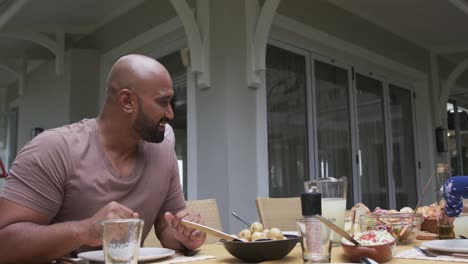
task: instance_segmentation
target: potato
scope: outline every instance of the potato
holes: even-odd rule
[[[259,231],[255,232],[251,235],[251,240],[252,242],[257,240],[259,239],[263,239],[267,238],[265,234],[261,232],[257,232]]]
[[[262,224],[258,222],[255,222],[250,225],[250,231],[253,235],[254,232],[263,232],[264,228]]]
[[[246,239],[248,241],[252,240],[251,239],[251,234],[250,230],[246,229],[244,229],[238,234],[238,238],[241,240]]]
[[[288,239],[283,234],[281,230],[277,228],[272,228],[270,229],[264,228],[262,224],[258,222],[255,222],[251,224],[250,229],[243,229],[237,236],[237,238],[245,242],[252,242],[260,239],[264,239],[281,240]]]
[[[269,238],[275,240],[283,240],[283,236],[284,237],[281,230],[277,228],[271,228],[267,236],[267,238]]]

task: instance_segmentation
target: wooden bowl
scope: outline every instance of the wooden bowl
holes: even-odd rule
[[[343,239],[341,244],[343,249],[344,254],[348,257],[351,262],[356,262],[360,263],[360,259],[363,257],[367,257],[372,259],[379,263],[383,263],[388,261],[393,258],[393,253],[395,246],[395,241],[383,244],[373,245],[363,245],[357,246],[353,244],[348,244],[348,241],[344,242]]]
[[[243,261],[248,262],[259,262],[273,260],[277,260],[281,259],[290,253],[299,241],[300,243],[300,237],[292,235],[284,235],[288,238],[284,240],[267,240],[250,242],[228,241],[224,241],[223,245],[228,252],[233,256]]]

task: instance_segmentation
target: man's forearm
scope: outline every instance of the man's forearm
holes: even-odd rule
[[[80,236],[81,233],[78,222],[73,222],[61,223],[47,226],[24,222],[9,225],[0,230],[0,263],[4,264],[9,263],[46,263],[65,255],[80,247],[82,243]]]

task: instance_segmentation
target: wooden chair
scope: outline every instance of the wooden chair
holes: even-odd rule
[[[207,199],[203,200],[194,200],[186,201],[187,206],[197,212],[199,212],[206,225],[215,229],[222,230],[222,225],[218,207],[215,199]],[[163,247],[160,243],[155,234],[154,225],[144,242],[144,247]],[[219,238],[209,235],[208,234],[205,243],[211,244],[219,241]]]
[[[302,218],[301,202],[299,197],[285,198],[268,198],[260,197],[256,199],[257,210],[260,220],[265,227],[269,229],[274,227],[278,228],[283,231],[297,231],[296,220]]]

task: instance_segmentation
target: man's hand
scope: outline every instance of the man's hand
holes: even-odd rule
[[[200,214],[195,212],[191,208],[187,208],[181,211],[180,211],[174,215],[170,212],[166,212],[164,216],[170,228],[172,229],[174,237],[179,241],[187,248],[191,250],[195,249],[201,246],[204,242],[206,238],[206,233],[187,227],[181,222],[182,219],[196,223],[205,224],[201,218]]]
[[[122,219],[137,218],[139,217],[138,213],[132,211],[132,210],[125,206],[116,202],[111,202],[108,204],[91,217],[83,220],[79,222],[79,226],[83,235],[80,240],[81,240],[83,244],[90,246],[98,246],[102,244],[102,228],[101,221],[108,219]]]

